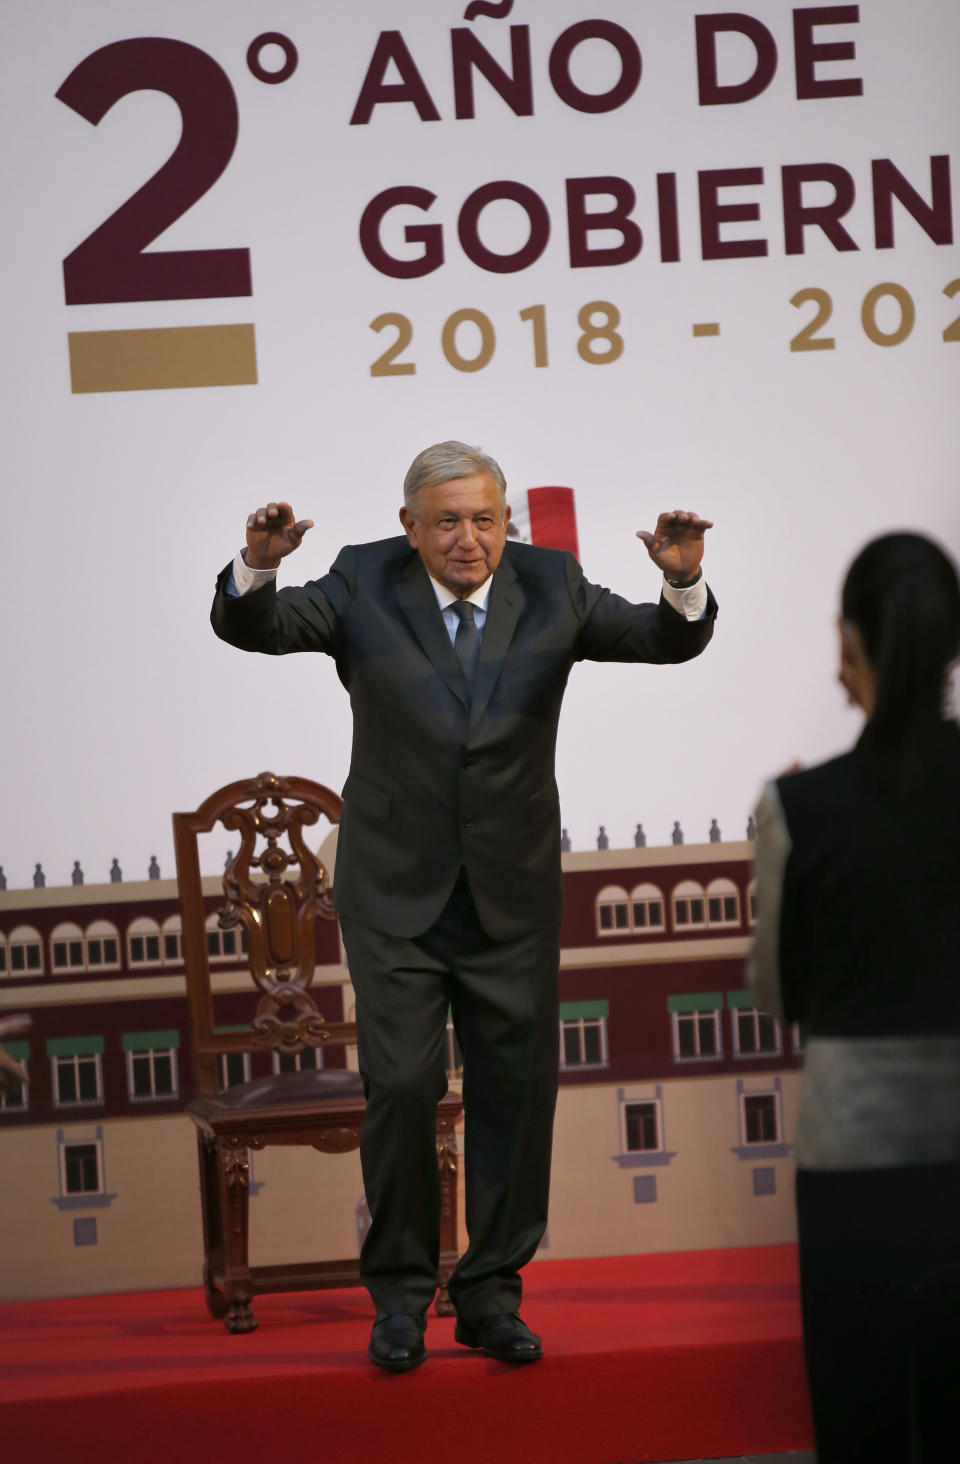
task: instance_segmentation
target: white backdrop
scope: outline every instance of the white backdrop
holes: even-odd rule
[[[143,877],[151,853],[173,873],[170,817],[230,779],[271,767],[341,786],[349,754],[349,707],[330,662],[246,657],[214,640],[207,618],[214,576],[239,545],[248,509],[281,495],[318,525],[281,573],[288,582],[324,573],[341,544],[394,533],[405,467],[423,445],[453,435],[482,445],[499,459],[513,488],[560,483],[576,489],[582,561],[589,577],[640,600],[658,594],[657,577],[633,531],[678,505],[714,518],[705,565],[721,606],[715,642],[698,662],[681,668],[578,667],[571,678],[557,759],[564,822],[581,848],[604,822],[614,843],[628,843],[640,818],[651,842],[667,842],[674,818],[698,841],[716,816],[726,838],[741,837],[760,778],[795,759],[814,760],[850,742],[858,726],[834,681],[833,619],[842,569],[864,539],[889,526],[919,526],[960,550],[956,479],[960,344],[942,339],[960,308],[943,290],[960,275],[957,245],[933,240],[900,203],[893,203],[894,248],[875,247],[870,160],[887,158],[929,202],[932,156],[958,156],[960,9],[953,0],[867,0],[812,32],[816,45],[846,44],[853,56],[816,58],[815,79],[863,78],[862,95],[797,97],[791,5],[771,0],[744,5],[774,38],[780,64],[765,91],[745,103],[699,105],[694,18],[730,7],[686,0],[519,0],[510,14],[464,20],[464,5],[437,0],[203,0],[83,0],[6,0],[2,59],[3,351],[6,463],[3,587],[5,788],[0,856],[11,885],[26,885],[38,859],[51,883],[67,882],[74,858],[97,881],[117,855],[127,878]],[[230,78],[239,110],[239,143],[221,177],[150,249],[250,249],[251,296],[67,305],[61,261],[165,162],[181,135],[178,105],[157,90],[133,90],[93,126],[54,95],[83,58],[116,41],[153,35],[188,43],[211,56]],[[258,385],[72,393],[67,333],[233,323],[255,326]],[[552,47],[569,26],[600,17],[629,31],[643,55],[642,81],[627,102],[607,112],[578,111],[556,95],[547,70]],[[506,178],[536,190],[551,215],[550,244],[528,269],[491,273],[467,258],[456,237],[459,210],[476,188]],[[564,180],[607,175],[630,181],[645,242],[637,258],[617,266],[570,267]],[[511,25],[530,28],[534,115],[519,116],[475,73],[476,117],[454,117],[450,30],[464,26],[508,68]],[[841,222],[858,247],[840,253],[819,227],[805,229],[803,254],[785,254],[781,167],[836,164],[853,177],[857,198]],[[417,279],[390,278],[372,266],[359,246],[358,220],[375,195],[402,184],[435,193],[429,213],[398,207],[383,221],[383,247],[400,259],[419,255],[403,225],[443,224],[445,263]],[[398,30],[441,117],[426,123],[410,101],[380,101],[366,125],[349,125],[379,34]],[[720,225],[721,240],[766,239],[765,256],[702,259],[696,175],[714,169],[763,169],[763,181],[721,191],[721,204],[756,204],[759,218]],[[457,371],[440,348],[444,320],[468,306],[490,318],[497,347],[483,370]],[[890,281],[910,294],[916,324],[899,345],[876,344],[860,320],[865,294]],[[619,308],[622,355],[595,365],[578,355],[578,311],[599,299]],[[246,65],[250,41],[275,30],[293,40],[300,60],[290,80],[267,86]],[[585,93],[607,93],[620,73],[615,49],[599,38],[576,47],[569,76]],[[515,203],[486,208],[479,229],[486,247],[505,255],[523,246],[529,224]],[[835,349],[790,350],[815,307],[790,301],[808,287],[828,292]],[[396,331],[369,328],[384,311],[410,320],[412,375],[370,376]],[[656,174],[676,174],[681,260],[660,261]],[[742,35],[718,38],[718,80],[729,86],[752,75],[756,52]],[[532,324],[518,313],[536,304],[545,312],[550,364],[535,367]],[[903,308],[887,293],[867,321],[874,335],[895,333]],[[467,324],[456,339],[463,356],[476,355],[477,331]],[[806,203],[829,202],[831,187],[807,185]],[[589,247],[616,246],[618,234],[591,232]],[[719,322],[719,336],[693,336],[698,322]]]

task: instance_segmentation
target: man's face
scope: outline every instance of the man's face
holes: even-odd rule
[[[486,581],[497,567],[503,554],[510,508],[502,503],[498,487],[492,475],[480,473],[421,488],[416,500],[416,517],[405,507],[400,510],[400,519],[410,543],[419,553],[428,572],[441,584],[459,598],[466,597]]]

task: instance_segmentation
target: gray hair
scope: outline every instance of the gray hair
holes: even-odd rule
[[[477,474],[490,474],[498,487],[502,506],[506,498],[506,482],[499,464],[479,448],[453,439],[424,448],[414,459],[404,479],[404,502],[410,513],[415,511],[417,496],[422,488]]]

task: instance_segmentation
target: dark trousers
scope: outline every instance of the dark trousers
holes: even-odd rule
[[[960,1456],[954,1406],[960,1347],[960,1318],[957,1307],[960,1266],[960,1164],[842,1172],[797,1171],[797,1190],[804,1341],[819,1464],[942,1464]]]
[[[467,1248],[448,1283],[458,1314],[470,1321],[519,1308],[521,1292],[520,1268],[534,1255],[546,1225],[558,1062],[558,929],[537,930],[505,943],[492,940],[481,926],[463,874],[432,930],[413,940],[391,936],[341,918],[341,928],[355,994],[359,1064],[368,1100],[359,1149],[371,1222],[361,1253],[361,1273],[379,1314],[425,1312],[436,1290],[439,1249],[440,1197],[435,1140],[436,1105],[445,1092],[446,1022],[450,1011],[463,1058]]]

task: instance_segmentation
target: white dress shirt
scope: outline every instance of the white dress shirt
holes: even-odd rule
[[[481,643],[485,626],[492,575],[487,577],[483,584],[466,596],[458,597],[431,576],[429,576],[450,640],[454,643],[460,620],[452,607],[460,597],[474,606],[474,621]]]

